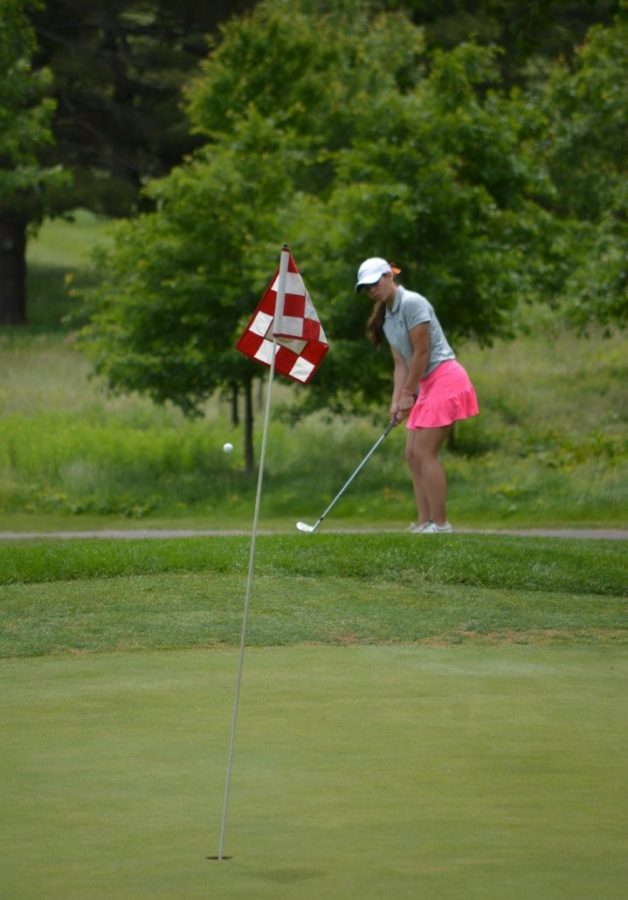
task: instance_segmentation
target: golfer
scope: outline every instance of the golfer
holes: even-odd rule
[[[364,261],[358,269],[356,291],[364,291],[375,304],[366,329],[371,341],[377,348],[386,338],[391,348],[394,362],[394,376],[390,415],[398,423],[407,418],[406,460],[411,473],[417,510],[417,522],[410,525],[410,532],[425,534],[448,533],[453,530],[446,517],[447,484],[445,472],[440,459],[440,451],[451,430],[453,423],[478,414],[479,408],[474,388],[464,368],[457,362],[432,306],[426,298],[396,283],[395,276],[401,272],[383,258],[373,257]]]

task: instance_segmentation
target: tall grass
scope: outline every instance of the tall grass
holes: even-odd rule
[[[243,473],[242,432],[231,424],[229,405],[218,396],[208,402],[203,420],[188,422],[175,408],[157,406],[138,396],[110,397],[103,382],[91,377],[89,364],[74,348],[71,330],[60,325],[59,316],[72,315],[72,296],[62,287],[68,271],[80,271],[85,252],[101,228],[94,218],[81,213],[75,226],[60,222],[48,224],[29,252],[33,327],[22,332],[0,331],[0,526],[21,528],[110,523],[115,519],[201,523],[209,527],[249,522],[256,481]],[[450,489],[450,516],[458,525],[626,525],[627,519],[626,365],[628,342],[624,336],[580,338],[562,331],[549,312],[540,310],[526,316],[532,333],[485,350],[469,344],[458,349],[477,386],[482,415],[456,427],[455,439],[445,453]],[[271,425],[265,477],[263,515],[268,521],[319,515],[382,430],[387,410],[382,409],[382,421],[327,421],[316,415],[291,428],[275,417]],[[334,522],[406,524],[415,514],[403,459],[404,428],[393,432],[334,511]],[[289,403],[295,388],[280,383],[275,386],[275,408]],[[237,452],[226,457],[220,448],[229,439]],[[49,267],[55,264],[56,279],[48,279]]]
[[[0,337],[0,513],[6,526],[28,527],[28,519],[66,517],[77,525],[103,517],[195,519],[209,526],[241,523],[250,516],[255,483],[243,473],[241,432],[230,424],[228,404],[217,398],[207,405],[204,419],[188,423],[175,408],[160,408],[139,397],[109,397],[102,382],[91,379],[88,364],[75,350],[68,335],[39,335]],[[599,338],[583,342],[564,334],[546,355],[539,339],[522,338],[513,345],[483,351],[467,348],[462,357],[477,381],[482,407],[481,417],[457,427],[455,449],[446,452],[452,518],[460,525],[547,524],[619,525],[626,522],[626,446],[619,346]],[[382,429],[368,420],[330,423],[314,416],[293,428],[273,420],[267,456],[263,514],[272,518],[319,515]],[[403,461],[403,429],[393,432],[333,512],[335,520],[406,523],[413,515],[411,494]],[[237,451],[228,457],[220,449],[226,440],[234,442]],[[289,400],[291,389],[281,385],[279,400]]]

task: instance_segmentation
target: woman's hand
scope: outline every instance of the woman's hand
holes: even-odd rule
[[[408,391],[402,389],[397,405],[398,411],[402,418],[406,418],[408,416],[416,401],[416,396]]]
[[[393,401],[390,412],[391,414],[391,419],[398,423],[406,419],[414,405],[416,397],[408,392],[402,391],[398,399]]]

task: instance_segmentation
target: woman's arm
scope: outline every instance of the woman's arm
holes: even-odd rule
[[[393,390],[390,409],[391,420],[395,419],[399,420],[404,417],[400,413],[400,399],[402,395],[402,388],[407,378],[408,368],[404,358],[395,349],[391,348],[394,362],[393,385]]]
[[[411,393],[417,393],[419,382],[424,375],[428,365],[429,357],[429,323],[424,323],[416,326],[409,330],[408,334],[413,348],[413,354],[407,376],[406,381],[402,387]]]
[[[397,384],[397,362],[395,366],[395,388],[397,392],[397,409],[398,417],[403,418],[408,414],[414,404],[418,390],[419,383],[427,368],[429,357],[429,325],[425,323],[414,327],[408,332],[413,349],[413,354],[409,366],[404,365],[405,371],[403,376]],[[398,373],[401,377],[401,368]]]

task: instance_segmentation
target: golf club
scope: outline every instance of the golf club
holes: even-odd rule
[[[384,431],[354,471],[338,493],[331,502],[316,522],[312,525],[302,522],[296,522],[296,529],[304,533],[312,533],[317,530],[327,515],[341,497],[352,482],[379,446],[397,424],[393,418],[389,423]]]

